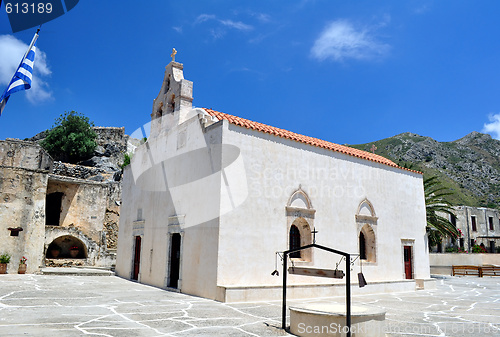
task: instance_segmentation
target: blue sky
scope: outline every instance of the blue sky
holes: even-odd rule
[[[125,126],[128,135],[149,121],[153,99],[158,95],[173,46],[178,50],[176,60],[184,64],[184,77],[194,82],[194,106],[213,109],[341,144],[366,143],[409,131],[443,141],[456,140],[473,131],[489,131],[495,138],[500,138],[500,26],[498,22],[500,1],[319,1],[222,1],[112,1],[84,0],[66,14],[43,25],[38,42],[40,53],[35,61],[35,76],[32,89],[12,95],[0,119],[0,139],[29,137],[50,127],[62,112],[73,110],[86,114],[97,126]],[[36,29],[12,34],[3,5],[0,11],[0,91],[5,89]]]

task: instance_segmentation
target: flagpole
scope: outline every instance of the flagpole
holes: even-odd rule
[[[29,47],[26,52],[21,62],[22,63],[25,59],[38,38],[39,34],[40,28],[38,28],[29,46]]]
[[[29,47],[25,53],[17,69],[19,69],[19,68],[22,64],[31,50],[31,49],[35,43],[38,38],[39,35],[38,34],[40,30],[40,28],[38,28],[29,46]],[[40,26],[41,28],[41,25]]]
[[[41,24],[35,34],[30,44],[28,49],[24,55],[12,79],[3,93],[0,97],[0,117],[11,94],[18,91],[23,90],[28,90],[31,86],[32,76],[34,60],[35,55],[33,53],[33,59],[28,66],[29,68],[19,70],[23,65],[36,42],[39,35],[38,34],[41,28]],[[33,51],[34,53],[37,51]]]

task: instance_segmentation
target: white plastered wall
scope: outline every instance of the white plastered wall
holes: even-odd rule
[[[169,280],[169,270],[170,236],[174,233],[181,233],[181,259],[179,289],[183,292],[209,298],[216,298],[216,285],[220,176],[209,174],[213,163],[207,163],[207,144],[220,144],[220,128],[214,127],[208,132],[204,133],[197,115],[184,123],[158,135],[137,149],[130,166],[124,171],[122,213],[120,219],[119,239],[116,271],[119,276],[130,278],[132,274],[135,235],[142,235],[141,259],[139,279],[140,282],[165,288]],[[137,219],[137,209],[142,209],[142,219]],[[220,160],[212,157],[212,161]]]
[[[288,249],[287,221],[285,207],[290,196],[300,186],[308,195],[315,210],[314,225],[318,231],[316,238],[319,244],[350,253],[358,253],[358,233],[355,215],[361,202],[366,199],[371,202],[378,218],[376,225],[377,262],[362,268],[368,282],[403,280],[402,240],[411,240],[413,244],[414,278],[429,279],[429,260],[425,240],[425,211],[422,175],[266,134],[240,127],[224,122],[223,142],[240,148],[245,167],[248,186],[248,197],[242,205],[221,217],[220,226],[217,282],[220,287],[281,285],[281,277],[272,277],[271,272],[275,269],[274,252]],[[321,268],[334,268],[340,257],[316,249],[313,253],[313,263],[307,266]],[[340,283],[345,281],[289,275],[289,284]],[[352,273],[359,272],[359,264],[357,260]],[[345,270],[345,263],[338,266]]]

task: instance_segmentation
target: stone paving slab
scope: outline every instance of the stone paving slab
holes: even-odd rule
[[[245,303],[221,303],[201,298],[163,290],[115,277],[56,275],[26,275],[9,274],[0,276],[0,336],[118,336],[293,336],[281,329],[281,301]],[[387,336],[500,336],[500,278],[450,277],[437,280],[437,290],[423,290],[414,292],[353,296],[352,305],[367,305],[387,310],[385,330]],[[289,305],[298,306],[310,303],[344,303],[342,297],[289,301]]]
[[[47,267],[40,270],[41,274],[46,275],[70,275],[79,276],[77,275],[86,276],[113,276],[116,274],[110,270],[94,268],[74,267]]]

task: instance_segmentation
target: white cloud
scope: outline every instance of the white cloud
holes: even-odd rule
[[[358,60],[378,58],[386,54],[390,48],[387,44],[377,41],[374,35],[375,28],[360,28],[356,27],[347,20],[337,20],[328,24],[314,43],[311,52],[313,57],[321,61],[328,59],[336,61],[342,61],[346,59],[358,59]],[[377,27],[384,27],[386,22],[385,22]]]
[[[201,23],[206,21],[215,19],[216,17],[215,15],[207,14],[201,14],[196,18],[194,23],[197,24]]]
[[[251,30],[254,28],[251,26],[246,24],[239,21],[236,22],[231,20],[219,20],[219,22],[225,26],[226,26],[240,30]]]
[[[224,29],[216,28],[212,28],[211,30],[210,28],[210,33],[214,40],[221,38],[225,35],[225,31]]]
[[[261,23],[267,23],[271,22],[271,16],[267,14],[259,12],[256,12],[249,10],[242,12],[245,14],[256,19]],[[238,12],[235,12],[235,14],[238,14]]]
[[[261,13],[257,13],[257,19],[262,22],[269,22],[271,21],[271,17],[267,14]]]
[[[414,13],[417,14],[423,14],[429,11],[430,9],[428,5],[424,4],[422,4],[422,5],[414,9]]]
[[[10,82],[24,54],[27,50],[29,46],[23,42],[10,35],[0,35],[0,65],[0,84],[2,93]],[[44,79],[49,76],[51,72],[47,65],[46,54],[38,48],[35,58],[34,70],[31,90],[30,89],[26,91],[26,98],[32,103],[37,103],[51,99],[52,97],[48,84]]]
[[[241,31],[249,31],[253,29],[253,26],[244,23],[240,21],[235,21],[228,19],[218,19],[215,15],[209,14],[201,14],[194,20],[194,26],[208,21],[215,21],[215,25],[211,26],[208,30],[214,39],[218,39],[223,37],[226,33],[226,29],[235,29]]]
[[[500,113],[498,114],[492,114],[488,116],[490,123],[486,123],[484,124],[482,132],[485,133],[492,134],[493,138],[498,139],[500,140]]]

